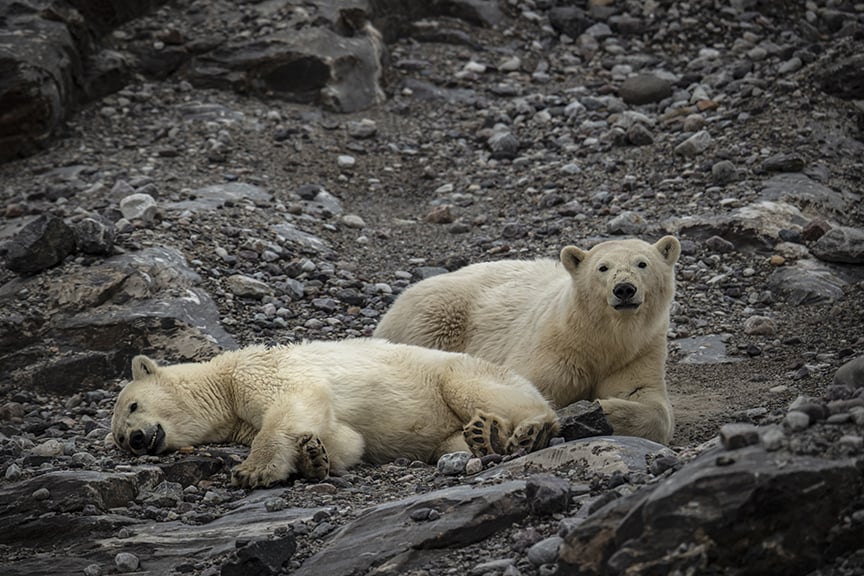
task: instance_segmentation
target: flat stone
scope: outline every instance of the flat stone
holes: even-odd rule
[[[620,86],[618,91],[619,95],[627,104],[640,105],[658,102],[672,95],[672,87],[670,82],[653,74],[639,74],[626,79]]]
[[[833,380],[833,385],[843,386],[847,386],[851,388],[860,388],[864,387],[864,356],[860,356],[847,362],[840,367],[835,374]]]
[[[720,441],[724,448],[728,450],[734,450],[748,446],[758,444],[760,439],[757,429],[754,425],[745,423],[730,423],[722,426],[720,432]]]
[[[783,295],[786,301],[794,305],[806,305],[824,302],[831,302],[843,298],[846,282],[830,269],[814,260],[798,260],[794,265],[777,268],[768,279],[768,286],[773,292]]]
[[[817,240],[812,248],[813,255],[824,261],[851,264],[864,264],[864,229],[848,227],[837,227],[828,231]]]
[[[715,364],[741,362],[741,358],[727,356],[725,341],[729,338],[725,335],[704,335],[674,340],[674,344],[679,350],[683,357],[680,361],[681,364]]]
[[[693,157],[699,155],[709,148],[713,141],[713,139],[707,130],[700,130],[675,147],[675,153],[688,157]]]

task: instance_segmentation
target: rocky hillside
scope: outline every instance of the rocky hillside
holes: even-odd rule
[[[854,2],[551,0],[393,0],[100,2],[31,0],[0,5],[0,315],[0,574],[505,574],[808,574],[823,576],[864,574],[864,207],[864,7]],[[566,410],[564,438],[550,449],[508,461],[452,455],[434,466],[402,459],[315,484],[300,481],[253,492],[230,487],[230,468],[246,454],[242,446],[207,446],[163,457],[129,457],[105,442],[114,398],[139,352],[169,362],[201,358],[245,344],[367,336],[402,289],[421,278],[478,261],[556,256],[562,246],[630,235],[653,241],[670,232],[682,240],[667,369],[677,426],[671,447],[608,434],[596,404],[580,403]]]

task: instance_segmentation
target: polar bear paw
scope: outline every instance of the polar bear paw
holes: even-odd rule
[[[262,465],[258,465],[248,459],[232,468],[231,479],[233,485],[245,488],[252,488],[267,487],[285,478],[274,463],[269,463]]]
[[[311,434],[306,434],[300,437],[298,444],[299,451],[298,455],[297,466],[298,471],[302,477],[314,480],[323,480],[329,475],[330,467],[329,457],[323,443],[317,435]]]
[[[463,427],[463,436],[471,452],[476,456],[483,456],[491,454],[506,454],[507,441],[505,439],[509,430],[510,426],[507,420],[497,416],[477,410],[473,419]]]
[[[507,440],[505,449],[509,455],[521,450],[528,452],[544,448],[548,445],[551,438],[557,431],[557,426],[555,421],[535,419],[524,421],[517,426],[512,434]]]

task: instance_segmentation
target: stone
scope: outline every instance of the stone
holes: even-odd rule
[[[724,448],[728,450],[735,450],[753,445],[758,444],[760,440],[758,431],[754,425],[745,423],[730,423],[722,426],[719,434],[721,443]]]
[[[346,124],[346,128],[349,136],[353,138],[362,140],[374,137],[377,133],[377,125],[373,120],[365,118],[359,121],[348,121]]]
[[[365,228],[366,224],[362,217],[358,215],[354,214],[347,214],[342,216],[341,220],[344,225],[350,228],[359,229]]]
[[[776,293],[783,295],[786,301],[794,305],[807,305],[824,302],[832,302],[843,298],[846,282],[827,267],[813,260],[800,260],[793,265],[777,268],[768,279],[768,288]]]
[[[292,572],[292,576],[315,576],[326,573],[330,576],[348,576],[367,572],[370,568],[386,565],[391,574],[407,573],[408,567],[449,549],[466,546],[481,541],[500,530],[522,520],[530,514],[524,495],[525,482],[512,480],[493,485],[457,486],[374,506],[332,534],[320,550],[304,562],[300,568]],[[421,508],[438,510],[440,516],[436,521],[418,522],[410,520],[412,512]]]
[[[715,184],[722,186],[724,186],[737,180],[738,178],[737,170],[734,164],[728,160],[722,160],[712,165],[712,178]]]
[[[846,386],[852,388],[864,388],[864,356],[860,356],[847,362],[840,367],[834,375],[833,382],[834,386]]]
[[[142,193],[136,193],[124,197],[120,202],[120,210],[124,217],[130,221],[139,220],[146,224],[152,222],[156,215],[157,211],[157,204],[154,198],[150,194]]]
[[[557,413],[561,427],[559,435],[567,441],[594,436],[604,436],[613,434],[613,430],[599,403],[595,401],[583,401],[575,402],[558,410]]]
[[[237,204],[245,201],[256,204],[269,204],[272,200],[272,195],[261,188],[251,184],[240,182],[230,182],[222,184],[217,184],[195,189],[190,194],[191,199],[164,204],[163,209],[167,212],[182,212],[187,211],[198,212],[213,211],[233,204]]]
[[[699,457],[657,485],[616,500],[564,534],[557,574],[642,574],[700,573],[711,571],[775,574],[791,572],[808,573],[858,544],[854,538],[826,552],[834,530],[851,535],[842,525],[842,512],[860,493],[858,481],[860,474],[853,460],[832,460],[803,456],[784,456],[781,465],[758,445],[737,450],[733,458],[718,466],[716,450]],[[811,528],[806,531],[799,529],[803,524]]]
[[[775,334],[777,329],[776,323],[773,319],[763,316],[755,315],[746,319],[744,323],[744,333],[748,335],[762,335],[769,336]]]
[[[299,30],[279,31],[249,40],[236,39],[191,59],[185,74],[188,80],[197,87],[228,89],[246,93],[265,94],[295,102],[319,104],[335,111],[346,113],[362,110],[384,102],[385,96],[381,86],[383,46],[380,34],[367,22],[363,11],[357,11],[358,21],[351,24],[354,31],[351,36],[342,35],[333,29],[322,27],[304,27]]]
[[[517,157],[521,144],[519,140],[508,131],[498,131],[487,140],[487,145],[491,151],[492,158],[499,159],[513,159]]]
[[[784,418],[783,422],[786,427],[793,432],[803,430],[809,427],[810,423],[810,418],[806,413],[799,411],[793,410],[788,412]]]
[[[72,229],[60,218],[50,215],[42,215],[28,223],[10,240],[6,243],[5,266],[11,271],[24,275],[32,275],[57,265],[76,251],[75,235]]]
[[[527,551],[526,555],[529,561],[535,566],[540,566],[546,564],[552,564],[558,560],[559,550],[564,540],[559,536],[553,536],[542,540],[531,546]]]
[[[643,146],[653,144],[654,140],[654,137],[650,130],[640,123],[635,123],[627,129],[626,136],[629,143],[635,146]]]
[[[677,346],[683,356],[679,363],[686,364],[713,364],[732,363],[742,361],[737,357],[728,356],[725,343],[728,339],[728,335],[713,335],[698,336],[679,339],[674,341],[675,346]]]
[[[436,466],[439,473],[450,476],[455,475],[460,475],[465,473],[467,463],[472,457],[469,452],[454,452],[442,455],[437,462]]]
[[[816,77],[823,91],[838,97],[850,100],[864,99],[864,54],[859,52],[834,61],[830,61],[817,73]]]
[[[622,83],[618,90],[619,95],[625,103],[635,105],[640,105],[658,102],[672,95],[672,87],[669,81],[653,74],[639,74],[628,78]]]
[[[283,572],[297,548],[296,540],[293,534],[266,540],[257,540],[239,548],[223,563],[221,570],[221,576],[246,576],[250,574],[255,574],[265,576],[277,575]]]
[[[707,130],[700,130],[686,139],[675,147],[675,153],[688,157],[694,157],[704,152],[712,144],[713,140],[710,134]]]
[[[715,235],[709,238],[705,242],[706,246],[710,248],[714,252],[721,254],[735,252],[735,245],[724,238]]]
[[[570,497],[570,486],[567,480],[551,475],[537,474],[531,476],[526,483],[526,495],[531,513],[537,516],[545,516],[566,511],[569,505]]]
[[[642,215],[636,212],[630,211],[625,211],[606,223],[606,227],[607,233],[615,235],[623,235],[636,236],[640,235],[647,230],[648,224]]]
[[[819,218],[816,218],[806,223],[802,230],[801,234],[803,240],[810,242],[816,241],[820,238],[833,227],[823,219]]]
[[[113,252],[116,229],[113,223],[107,221],[100,217],[87,217],[78,222],[73,225],[77,249],[82,253],[96,255],[109,255]]]
[[[850,264],[864,264],[864,229],[848,227],[838,227],[830,229],[816,241],[811,250],[816,257],[823,261]]]
[[[813,206],[840,213],[844,212],[857,201],[852,193],[836,191],[815,181],[803,173],[779,173],[764,182],[760,197],[764,200],[790,202],[802,206]]]
[[[577,38],[586,31],[593,22],[581,8],[574,6],[554,6],[548,12],[549,24],[560,34],[565,34],[573,39]]]
[[[136,555],[125,552],[120,552],[115,556],[114,563],[119,573],[127,573],[136,572],[140,565],[140,560]]]
[[[791,153],[787,154],[780,154],[774,155],[764,160],[762,166],[763,170],[770,172],[799,172],[803,170],[805,166],[805,160],[798,154]]]

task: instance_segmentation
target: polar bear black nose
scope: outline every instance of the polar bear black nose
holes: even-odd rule
[[[613,294],[622,301],[631,300],[638,290],[632,283],[627,282],[623,282],[615,285],[613,289]]]
[[[144,433],[140,430],[135,430],[130,436],[129,442],[130,446],[133,450],[143,450],[146,446],[146,438]]]

